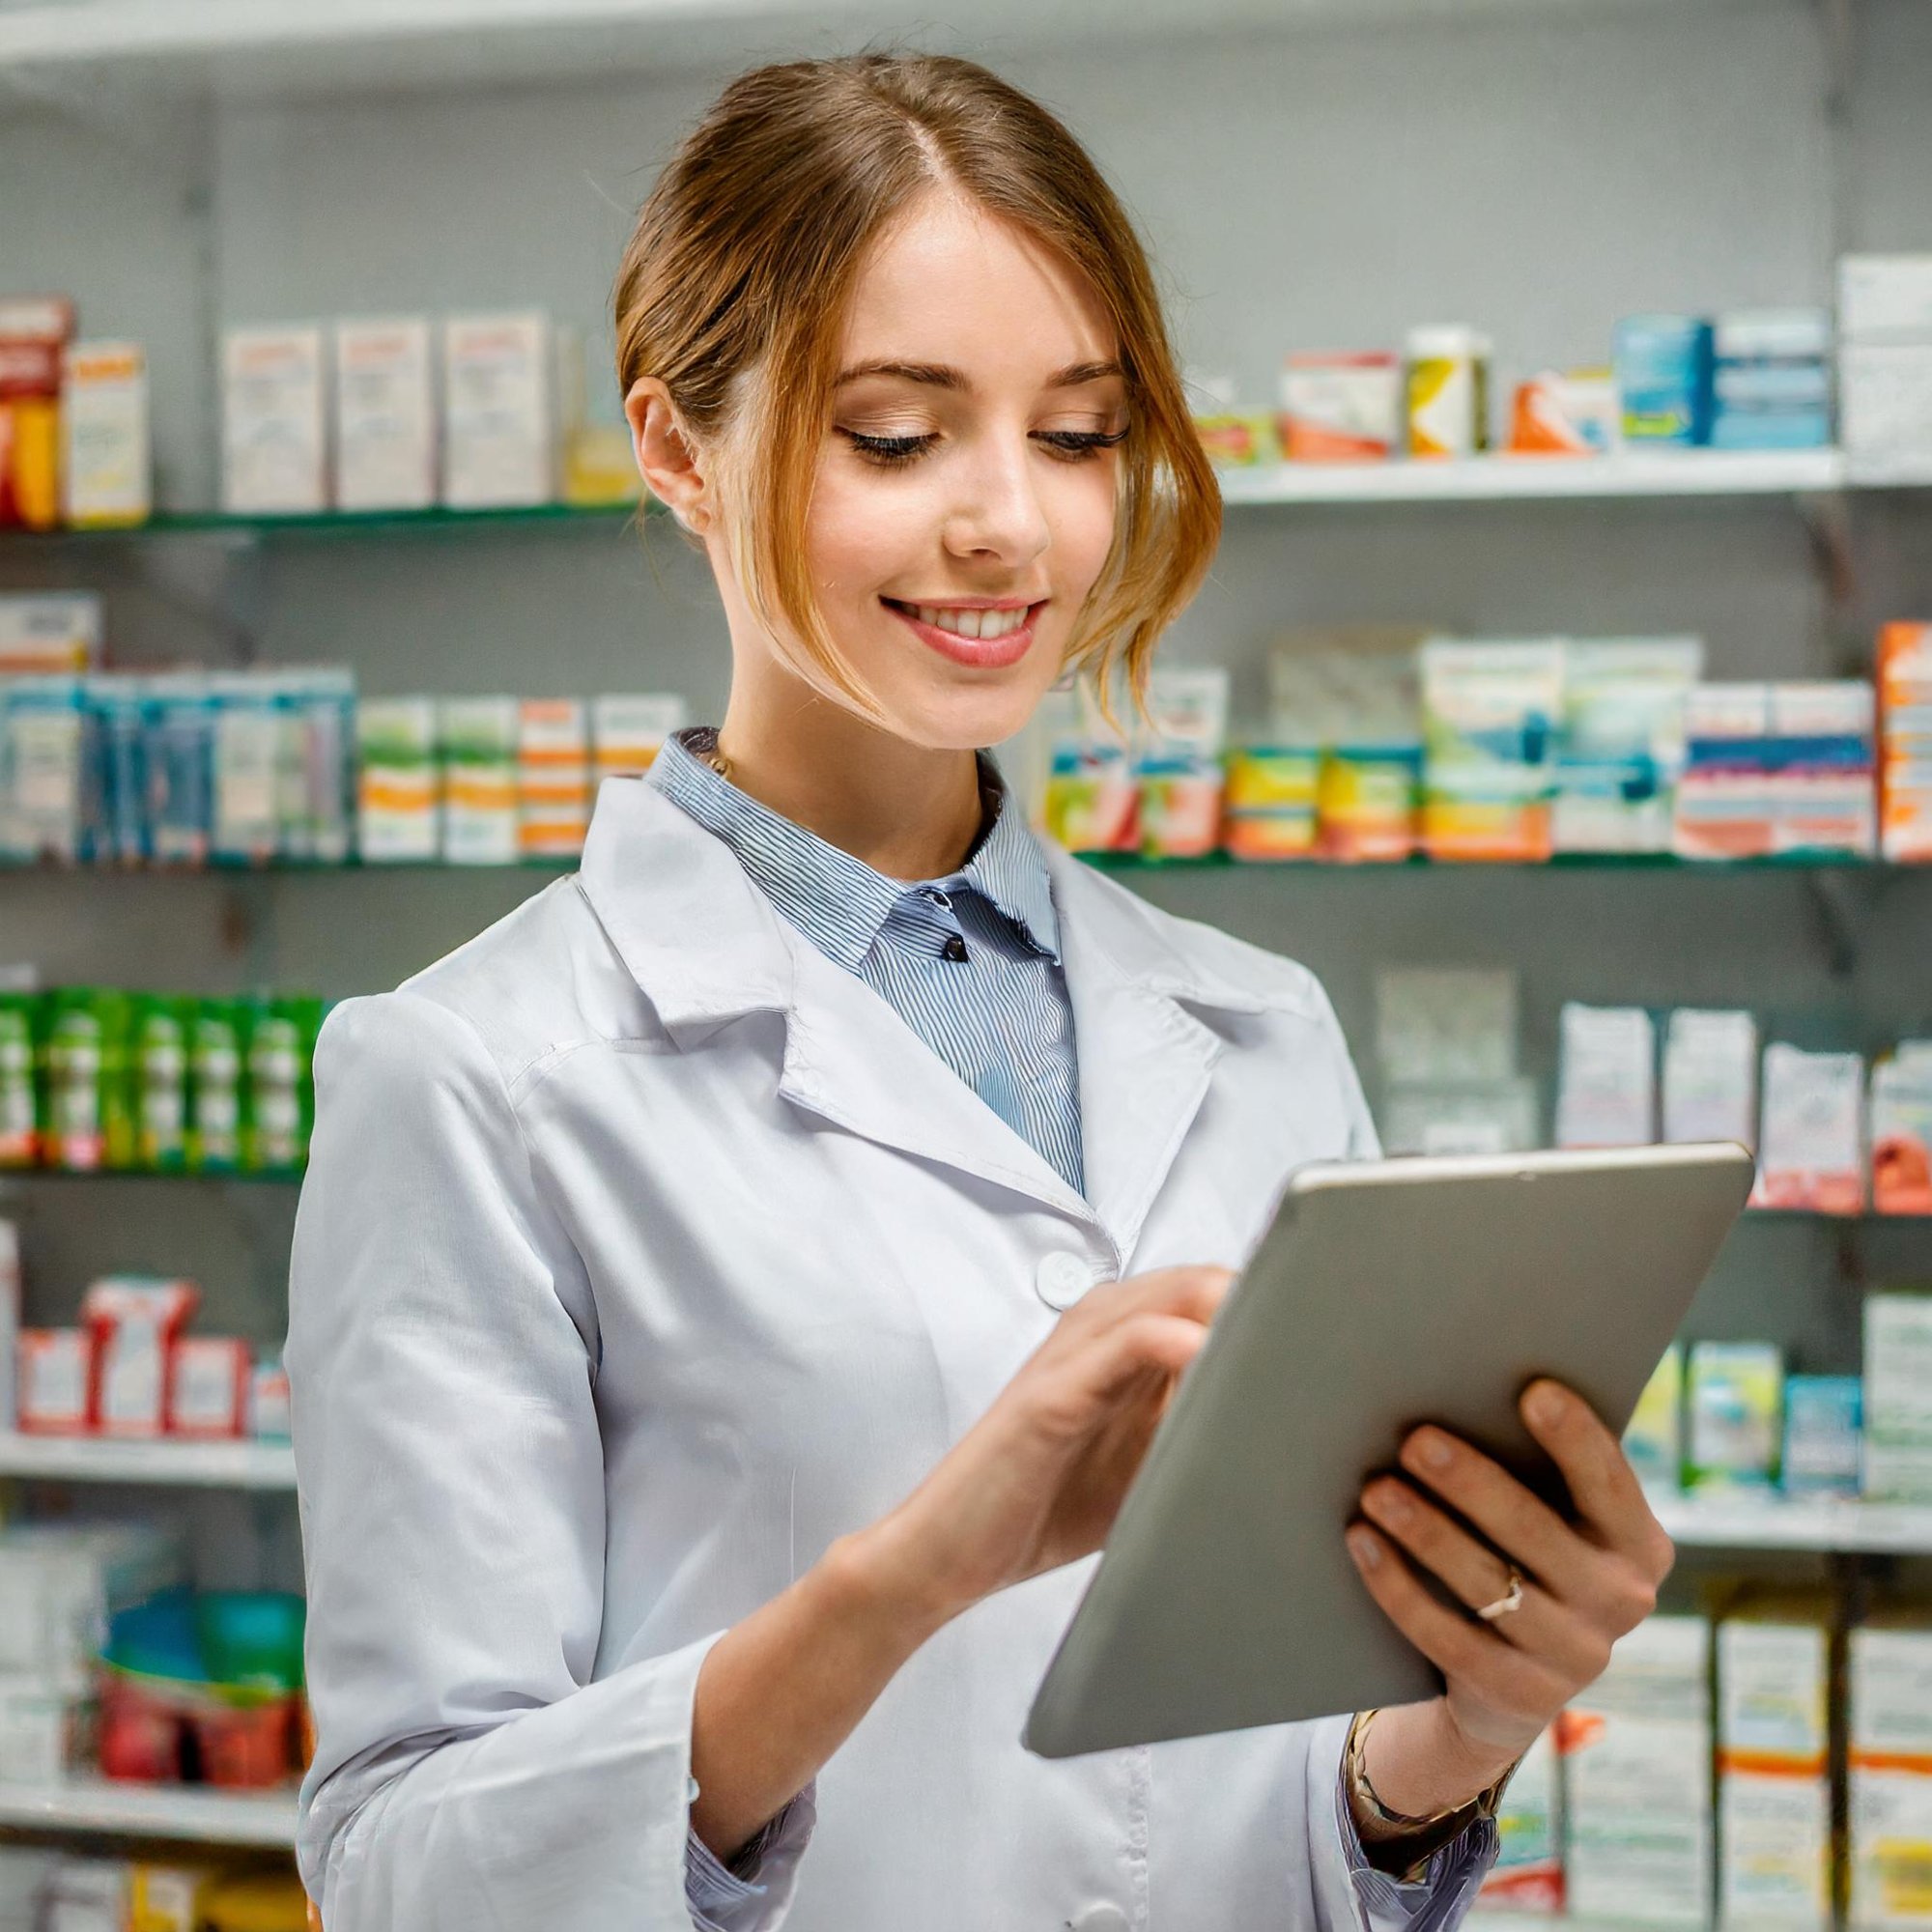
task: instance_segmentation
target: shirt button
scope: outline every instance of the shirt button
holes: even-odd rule
[[[925,895],[931,904],[941,910],[951,910],[952,902],[949,895],[939,888],[926,889]]]
[[[962,937],[956,933],[947,938],[942,949],[942,956],[952,963],[966,963],[969,956],[966,945]]]
[[[1071,1921],[1075,1932],[1128,1932],[1130,1923],[1127,1914],[1120,1907],[1112,1903],[1103,1902],[1088,1906]]]
[[[1039,1296],[1048,1306],[1060,1311],[1067,1310],[1084,1295],[1094,1284],[1095,1277],[1093,1267],[1079,1255],[1064,1250],[1046,1255],[1038,1264],[1036,1272],[1036,1288]]]

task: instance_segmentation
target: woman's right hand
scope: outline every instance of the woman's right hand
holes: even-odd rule
[[[1002,1589],[1099,1548],[1183,1371],[1197,1354],[1234,1278],[1226,1269],[1201,1266],[1167,1269],[1094,1288],[1067,1312],[978,1422],[899,1507],[858,1538],[898,1579],[895,1594],[918,1602],[933,1622],[942,1622]]]

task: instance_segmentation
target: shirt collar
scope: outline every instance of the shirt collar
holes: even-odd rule
[[[1017,810],[991,757],[979,753],[980,779],[988,815],[980,838],[963,867],[944,879],[907,883],[892,879],[757,802],[715,770],[703,756],[715,742],[715,731],[701,727],[670,737],[652,765],[648,781],[697,823],[724,842],[776,909],[833,960],[857,973],[895,906],[922,886],[975,889],[1012,923],[1037,952],[1059,961],[1060,940],[1051,878],[1037,841]]]

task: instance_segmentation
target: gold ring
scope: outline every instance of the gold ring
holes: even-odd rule
[[[1513,1565],[1508,1568],[1508,1585],[1504,1595],[1475,1610],[1475,1615],[1483,1621],[1492,1623],[1520,1611],[1524,1600],[1524,1578]]]

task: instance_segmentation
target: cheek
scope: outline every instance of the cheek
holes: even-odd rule
[[[823,596],[870,599],[879,583],[895,580],[933,553],[939,513],[913,477],[896,475],[874,477],[829,465],[816,481],[808,525],[808,546],[813,581]]]
[[[1101,571],[1112,545],[1116,524],[1118,466],[1100,461],[1087,464],[1064,466],[1065,476],[1053,490],[1049,513],[1055,577],[1064,595],[1084,596]]]

